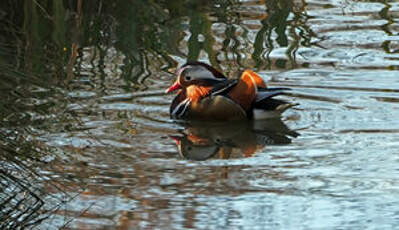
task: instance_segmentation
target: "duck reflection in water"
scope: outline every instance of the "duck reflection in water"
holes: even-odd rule
[[[185,129],[181,132],[182,136],[172,136],[177,145],[180,156],[187,159],[201,161],[209,158],[230,159],[228,158],[250,157],[254,155],[256,151],[262,149],[268,145],[283,145],[291,143],[291,139],[300,135],[296,132],[289,129],[280,118],[263,120],[222,123],[194,122],[185,124]]]

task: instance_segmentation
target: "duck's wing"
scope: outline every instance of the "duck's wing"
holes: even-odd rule
[[[228,79],[226,80],[214,85],[214,87],[210,90],[209,95],[209,96],[226,95],[231,89],[237,85],[238,81],[239,80],[233,79]]]
[[[259,90],[253,105],[254,109],[271,110],[279,110],[282,112],[290,107],[297,105],[298,104],[294,104],[278,99],[274,99],[273,97],[280,95],[284,95],[286,90],[292,90],[289,88],[263,88]]]
[[[246,111],[250,110],[254,102],[259,101],[263,99],[274,95],[278,95],[280,91],[269,90],[271,91],[266,91],[266,85],[261,77],[252,71],[250,70],[246,70],[241,74],[240,79],[236,80],[236,79],[225,80],[215,85],[210,91],[209,95],[210,97],[219,95],[227,97],[240,106]],[[258,95],[259,92],[263,92],[259,96]]]
[[[260,88],[258,91],[258,92],[255,99],[255,104],[259,103],[263,103],[266,100],[278,95],[281,95],[285,93],[285,91],[290,90],[292,90],[289,88]]]
[[[259,119],[264,119],[269,118],[278,117],[286,110],[299,104],[295,103],[291,103],[284,100],[273,98],[276,96],[284,94],[286,90],[289,90],[289,88],[271,88],[269,89],[263,89],[258,92],[256,99],[252,106],[253,109],[248,113],[248,116],[256,120]]]

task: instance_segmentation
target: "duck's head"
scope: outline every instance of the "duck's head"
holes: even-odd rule
[[[200,62],[189,62],[180,67],[177,71],[177,79],[167,90],[166,88],[165,94],[179,89],[186,88],[191,85],[211,86],[220,82],[226,79],[224,75],[210,65]]]

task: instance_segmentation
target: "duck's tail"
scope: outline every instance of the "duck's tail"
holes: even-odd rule
[[[299,105],[296,103],[291,103],[284,100],[278,99],[273,98],[273,97],[284,94],[284,91],[291,90],[288,88],[262,88],[264,89],[259,89],[258,94],[255,101],[253,105],[253,113],[252,115],[254,119],[265,119],[274,117],[278,117],[285,111],[290,108]]]

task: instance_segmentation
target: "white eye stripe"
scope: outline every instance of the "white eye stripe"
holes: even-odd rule
[[[176,74],[178,76],[180,76],[184,70],[190,67],[191,66],[186,66],[184,67],[179,69]]]
[[[208,70],[208,69],[201,67],[202,68],[198,68],[194,69],[192,73],[191,74],[193,77],[194,75],[196,79],[216,79],[213,74],[213,73]]]
[[[226,79],[222,78],[219,78],[215,77],[213,73],[211,71],[204,67],[202,66],[188,65],[182,68],[177,71],[177,76],[181,76],[183,73],[184,70],[184,80],[188,81],[193,80],[211,80],[222,81]]]

